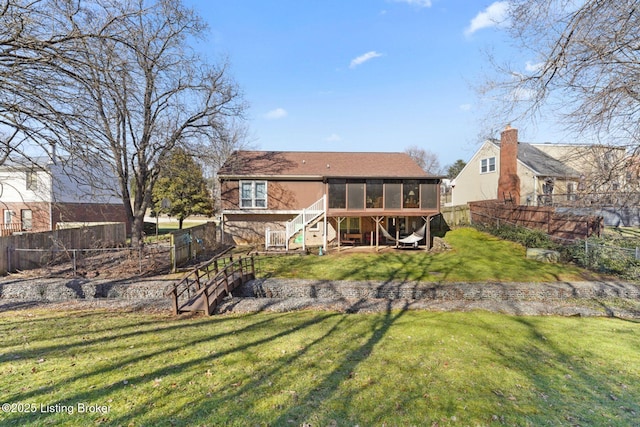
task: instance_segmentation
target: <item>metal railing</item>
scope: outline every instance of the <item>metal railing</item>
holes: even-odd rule
[[[5,224],[0,224],[0,236],[8,236],[16,232],[18,232],[22,231],[22,224],[20,223],[7,223]]]

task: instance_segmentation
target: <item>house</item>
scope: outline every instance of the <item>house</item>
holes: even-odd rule
[[[278,246],[290,248],[312,245],[326,248],[328,244],[377,244],[385,240],[378,224],[391,236],[401,237],[418,230],[440,213],[440,177],[430,176],[405,153],[304,152],[238,151],[233,153],[217,174],[220,181],[222,204],[222,226],[224,234],[239,244],[265,243],[267,247]],[[426,227],[426,238],[422,242],[428,247],[430,243],[430,227]]]
[[[53,162],[50,157],[38,157],[27,160],[9,160],[0,167],[0,209],[2,213],[0,228],[0,235],[8,235],[12,233],[25,231],[29,232],[54,230],[64,226],[102,222],[127,222],[127,217],[121,200],[114,195],[117,184],[114,178],[103,172],[99,172],[94,168],[90,168],[78,161],[67,158],[57,158]]]
[[[523,205],[557,205],[575,202],[589,192],[601,194],[604,190],[603,176],[611,173],[613,163],[622,161],[625,157],[624,148],[582,144],[538,144],[519,142],[516,128],[507,127],[501,134],[500,141],[492,139],[486,141],[475,154],[456,178],[452,194],[452,205],[462,205],[472,201],[498,199],[503,200],[507,199]],[[608,190],[617,188],[614,182],[609,182]]]
[[[624,147],[593,144],[574,144],[526,143],[519,141],[517,129],[508,127],[501,133],[500,141],[492,139],[485,141],[454,180],[451,197],[453,206],[465,205],[469,202],[487,200],[506,200],[517,205],[540,206],[553,206],[558,210],[579,214],[604,216],[606,225],[637,225],[640,221],[640,192],[637,166],[637,157],[629,155]]]

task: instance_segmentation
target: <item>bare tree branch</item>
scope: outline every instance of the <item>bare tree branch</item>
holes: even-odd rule
[[[133,229],[133,244],[141,243],[144,216],[151,200],[152,189],[159,173],[158,166],[176,147],[203,146],[216,147],[220,142],[205,135],[222,135],[232,118],[240,116],[244,107],[237,88],[229,77],[226,67],[209,64],[187,45],[189,37],[202,37],[205,25],[194,11],[183,6],[180,0],[158,0],[154,2],[139,0],[34,0],[4,0],[0,20],[0,77],[3,83],[0,98],[0,120],[41,146],[54,144],[69,155],[80,158],[97,170],[109,169],[119,180],[116,192],[123,202]],[[96,186],[100,175],[95,174]]]

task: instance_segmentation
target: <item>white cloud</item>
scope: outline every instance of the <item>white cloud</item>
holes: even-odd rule
[[[467,103],[465,104],[461,104],[459,107],[460,110],[465,111],[470,111],[472,107],[472,105]]]
[[[505,22],[508,16],[508,1],[498,1],[493,3],[484,10],[476,15],[471,21],[469,26],[465,30],[465,35],[468,36],[481,29],[488,28],[501,25]]]
[[[431,0],[393,0],[394,2],[399,3],[405,3],[413,6],[422,7],[431,7],[432,3]]]
[[[377,57],[379,57],[383,56],[383,55],[375,51],[370,51],[353,59],[350,63],[349,68],[353,69],[354,68],[361,64]]]
[[[268,119],[273,120],[281,119],[287,117],[288,113],[285,109],[281,108],[277,108],[275,109],[270,111],[265,114],[264,117]]]
[[[339,135],[334,133],[332,134],[326,138],[325,139],[326,142],[340,142],[342,141],[342,137]]]
[[[528,72],[536,72],[540,70],[544,65],[544,63],[543,62],[535,63],[530,62],[532,61],[527,61],[525,65],[525,70]]]
[[[517,88],[510,92],[511,97],[513,102],[529,101],[535,98],[536,94],[536,90],[525,88]]]

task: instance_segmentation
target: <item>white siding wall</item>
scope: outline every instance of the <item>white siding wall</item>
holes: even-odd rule
[[[27,189],[27,169],[22,169],[13,168],[0,171],[0,202],[7,203],[20,203],[51,202],[51,177],[45,170],[37,170],[33,172],[35,175],[35,188]]]
[[[492,143],[487,141],[482,146],[456,178],[455,185],[452,190],[452,206],[464,205],[471,201],[496,199],[500,165],[499,164],[499,148]],[[481,173],[481,159],[496,157],[496,170],[493,172]]]

